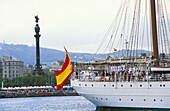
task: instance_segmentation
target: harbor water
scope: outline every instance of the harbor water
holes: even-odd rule
[[[84,98],[85,97],[79,96],[53,96],[49,97],[35,97],[17,98],[1,98],[0,101],[0,111],[95,111],[96,109],[96,106]],[[122,108],[105,108],[99,109],[99,108],[96,110],[102,111],[164,111],[166,110],[154,109],[130,109]]]
[[[83,97],[79,96],[53,96],[51,97],[37,97],[19,98],[10,98],[0,99],[0,111],[95,111],[96,108],[95,105],[94,105],[88,101]]]

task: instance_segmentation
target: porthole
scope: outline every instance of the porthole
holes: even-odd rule
[[[123,87],[123,85],[120,86]]]
[[[121,99],[118,100],[121,101]]]
[[[81,84],[78,85],[81,86]]]
[[[102,98],[101,99],[102,101]]]
[[[142,85],[139,86],[142,87]]]
[[[93,84],[92,85],[93,87]]]
[[[132,85],[129,86],[132,87]]]
[[[87,86],[87,84],[84,85]]]
[[[153,100],[156,101],[156,99]]]
[[[114,85],[111,86],[114,87]]]
[[[152,87],[152,85],[149,86]]]
[[[107,97],[106,100],[108,100]]]
[[[162,102],[162,98],[160,101]]]
[[[130,100],[133,101],[133,99]]]
[[[165,84],[162,86],[165,87]]]
[[[106,85],[103,86],[106,87]]]
[[[162,87],[162,84],[160,84],[160,87]]]
[[[146,99],[143,100],[146,101]]]

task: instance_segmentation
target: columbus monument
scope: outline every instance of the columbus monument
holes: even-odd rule
[[[44,73],[42,69],[42,65],[40,63],[40,54],[39,41],[40,43],[39,39],[41,35],[39,34],[40,30],[40,28],[38,23],[39,19],[38,16],[39,15],[35,16],[35,23],[36,21],[35,32],[37,34],[34,35],[36,39],[36,65],[34,66],[34,70],[33,75],[44,75]]]

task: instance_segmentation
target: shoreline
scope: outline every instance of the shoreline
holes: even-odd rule
[[[53,93],[49,93],[35,94],[18,94],[14,93],[8,94],[0,95],[0,99],[3,98],[16,98],[29,97],[42,97],[55,96],[79,96],[78,93],[74,92],[57,92]]]

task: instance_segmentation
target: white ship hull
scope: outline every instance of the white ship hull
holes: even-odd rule
[[[80,95],[85,97],[86,99],[90,101],[98,107],[120,107],[139,108],[157,108],[170,109],[170,82],[116,82],[118,83],[112,82],[86,82],[78,81],[74,80],[76,81],[71,81],[71,83],[73,87]]]

